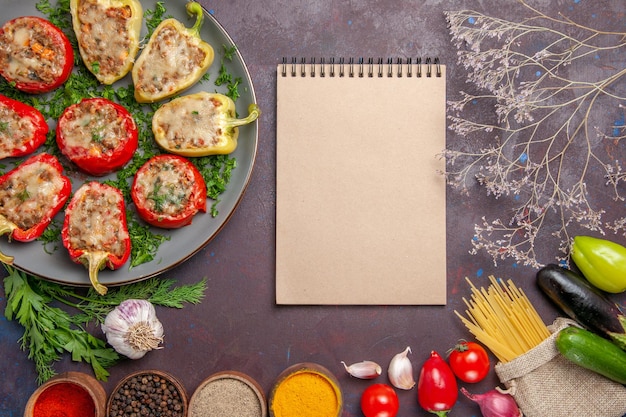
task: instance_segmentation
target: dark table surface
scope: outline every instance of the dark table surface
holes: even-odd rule
[[[291,364],[307,361],[319,363],[333,371],[339,379],[345,396],[344,416],[361,416],[359,398],[367,383],[347,376],[340,361],[355,362],[366,359],[378,361],[385,369],[393,355],[411,346],[415,373],[432,349],[444,354],[459,338],[473,338],[452,311],[465,309],[462,298],[470,293],[464,277],[470,277],[475,284],[487,286],[489,275],[513,279],[527,294],[547,324],[559,313],[534,286],[535,269],[508,257],[495,263],[484,250],[470,255],[475,224],[481,224],[481,218],[509,217],[515,204],[510,195],[497,200],[475,185],[467,195],[448,188],[447,225],[447,306],[277,306],[274,301],[276,168],[276,65],[285,57],[359,57],[438,56],[448,67],[448,99],[454,99],[467,87],[465,70],[456,61],[457,50],[451,41],[443,11],[469,9],[509,19],[526,17],[530,12],[514,0],[386,1],[359,0],[347,1],[201,1],[231,35],[247,64],[263,114],[259,121],[259,147],[253,174],[244,196],[234,215],[216,238],[188,261],[163,275],[190,284],[206,276],[209,286],[203,303],[180,310],[157,309],[166,333],[164,348],[136,361],[125,361],[110,369],[111,376],[104,386],[108,394],[123,375],[136,370],[155,368],[168,371],[180,378],[190,393],[211,373],[231,369],[250,374],[268,394],[277,375]],[[16,322],[0,319],[0,342],[2,349],[0,388],[0,416],[21,416],[28,397],[36,388],[36,370],[18,343],[23,330]],[[534,7],[556,18],[560,14],[587,25],[608,30],[626,31],[622,0],[539,0],[530,2]],[[415,389],[399,393],[402,416],[428,416],[417,404]],[[557,242],[549,239],[535,244],[542,262],[552,262],[559,254]],[[450,416],[480,415],[477,406],[461,396]],[[615,202],[608,191],[601,191],[595,201],[607,210],[623,210],[623,202]],[[65,358],[54,366],[58,372],[73,370],[90,372],[89,368]],[[499,383],[493,371],[487,379],[469,389],[478,392],[486,391]],[[588,189],[604,188],[605,178],[597,177],[587,184]],[[464,139],[448,132],[448,146],[457,146]],[[588,71],[600,71],[607,63],[599,62]],[[483,108],[484,113],[493,113],[493,108]],[[0,298],[0,306],[3,310],[5,298]]]

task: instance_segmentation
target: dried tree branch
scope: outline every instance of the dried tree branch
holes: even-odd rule
[[[621,147],[619,140],[626,136],[623,120],[626,87],[624,83],[626,68],[607,67],[592,73],[601,75],[590,80],[591,72],[583,70],[601,57],[623,56],[626,45],[626,33],[605,31],[579,24],[561,15],[557,18],[549,16],[519,0],[531,15],[519,22],[486,16],[478,12],[465,10],[446,13],[452,39],[458,50],[458,62],[467,72],[467,80],[473,91],[462,91],[456,99],[448,103],[449,128],[458,136],[444,152],[447,162],[446,176],[449,184],[465,192],[477,181],[493,197],[513,196],[514,205],[508,217],[482,221],[476,225],[472,252],[487,251],[495,262],[510,257],[525,265],[541,266],[543,262],[534,250],[538,238],[558,238],[561,252],[560,260],[566,260],[572,226],[604,234],[608,230],[626,235],[626,220],[618,214],[615,219],[605,219],[607,212],[595,203],[587,189],[587,183],[606,182],[615,200],[624,200],[625,194],[621,184],[626,178],[619,161],[609,157],[606,147]],[[464,143],[485,142],[486,137],[489,143],[477,149],[466,149]],[[609,114],[622,116],[622,123],[606,124]],[[475,109],[494,109],[491,115]]]

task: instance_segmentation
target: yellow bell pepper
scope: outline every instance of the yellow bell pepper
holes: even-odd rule
[[[571,258],[587,280],[596,287],[604,291],[611,293],[621,293],[626,291],[626,247],[615,242],[604,239],[587,236],[575,236],[571,248]]]
[[[236,118],[235,104],[231,98],[225,95],[217,93],[200,92],[176,98],[162,105],[154,114],[152,121],[152,128],[156,141],[162,148],[171,153],[189,157],[195,157],[219,154],[230,154],[236,149],[239,130],[238,126],[248,124],[259,118],[260,110],[256,104],[251,104],[248,109],[249,115],[242,119]]]
[[[109,85],[124,77],[131,69],[139,49],[140,35],[143,18],[143,10],[139,0],[98,0],[94,1],[78,0],[70,0],[70,10],[73,28],[77,39],[80,54],[86,67],[101,83]],[[112,33],[111,28],[115,29]]]
[[[196,2],[188,2],[185,8],[190,16],[196,15],[196,21],[193,27],[187,28],[180,22],[173,18],[163,20],[153,32],[148,43],[133,66],[132,75],[135,99],[141,103],[148,103],[157,102],[173,96],[193,86],[206,72],[214,60],[214,51],[211,45],[201,39],[199,32],[204,20],[204,12],[201,5]]]

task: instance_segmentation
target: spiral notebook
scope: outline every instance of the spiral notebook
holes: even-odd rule
[[[445,148],[446,116],[446,68],[436,60],[342,60],[315,61],[294,60],[277,64],[277,178],[276,235],[276,303],[307,305],[333,304],[342,305],[441,305],[446,303],[446,232],[445,161],[439,156]]]

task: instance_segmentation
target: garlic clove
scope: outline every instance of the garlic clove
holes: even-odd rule
[[[341,362],[344,366],[347,372],[352,376],[361,379],[373,379],[382,374],[382,367],[375,362],[366,360],[356,363],[354,363],[348,366],[344,361]]]
[[[408,347],[402,352],[394,355],[389,365],[388,374],[389,379],[392,385],[399,389],[410,390],[416,383],[413,374],[413,367],[411,361],[407,356],[411,351],[410,347]]]

